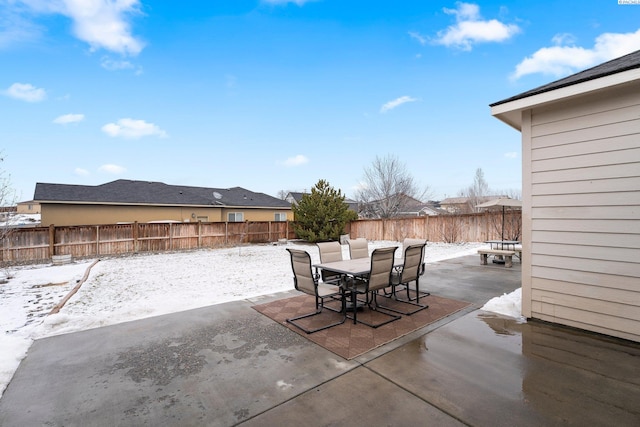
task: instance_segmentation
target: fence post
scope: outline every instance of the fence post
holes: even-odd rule
[[[55,256],[55,228],[54,224],[50,224],[49,229],[49,258],[53,257],[54,254]]]
[[[133,250],[136,254],[139,250],[139,241],[138,243],[139,231],[138,222],[134,221],[132,229],[133,245]]]
[[[198,222],[198,234],[197,245],[198,249],[202,247],[202,238],[201,234],[202,228],[202,222],[200,219]]]
[[[169,231],[168,229],[169,235],[169,249],[170,251],[173,250],[173,237],[172,228],[172,224],[170,221],[169,226]]]
[[[100,238],[100,227],[98,224],[96,227],[96,256],[99,256],[100,254],[99,244]]]

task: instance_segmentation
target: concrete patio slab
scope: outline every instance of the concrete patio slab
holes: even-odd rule
[[[311,426],[436,425],[509,426],[571,425],[640,426],[640,344],[537,322],[522,323],[478,310],[489,299],[520,287],[519,263],[509,270],[499,265],[480,266],[477,256],[430,264],[420,286],[436,295],[473,302],[472,307],[347,362],[251,309],[251,305],[289,296],[294,292],[240,301],[39,340],[35,342],[0,400],[0,423],[3,427],[44,426],[255,426],[302,424]]]

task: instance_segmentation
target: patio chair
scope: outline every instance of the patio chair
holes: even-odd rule
[[[406,315],[411,315],[427,308],[429,305],[420,304],[420,296],[429,296],[429,293],[421,292],[419,286],[420,273],[424,250],[425,243],[414,245],[404,247],[404,262],[402,267],[392,273],[391,282],[391,293],[384,295],[388,298],[407,304],[413,305],[418,308],[407,311],[403,311],[392,307],[378,304],[380,308]],[[407,299],[398,298],[399,286],[404,286],[407,294]],[[410,295],[410,288],[409,286],[411,282],[415,282],[415,287],[416,297],[412,298]]]
[[[403,250],[407,248],[412,245],[418,245],[422,244],[426,245],[423,248],[421,268],[419,274],[422,275],[424,274],[426,265],[425,266],[424,257],[425,248],[428,240],[424,239],[406,238],[405,238],[403,242]]]
[[[318,283],[318,275],[312,273],[312,269],[311,258],[308,252],[301,250],[287,248],[291,257],[292,268],[294,275],[294,283],[295,289],[299,291],[315,297],[315,311],[304,315],[286,319],[287,323],[289,323],[309,334],[333,327],[344,323],[346,319],[346,315],[344,295],[343,289],[338,286]],[[342,320],[313,329],[306,328],[296,321],[321,314],[323,308],[336,312],[342,313]],[[324,305],[324,299],[337,297],[340,296],[341,306],[340,310]]]
[[[338,241],[330,241],[328,242],[321,242],[317,244],[319,250],[320,260],[321,263],[326,263],[338,261],[343,261],[342,248]],[[337,284],[341,278],[340,274],[333,272],[329,272],[321,269],[320,273],[323,282]]]
[[[388,317],[388,319],[380,323],[375,324],[366,322],[361,320],[357,320],[357,310],[353,310],[353,319],[354,323],[359,322],[371,327],[376,328],[394,321],[400,319],[401,316],[378,310],[377,301],[377,291],[391,286],[391,278],[394,267],[394,255],[397,247],[376,248],[371,255],[371,266],[369,274],[366,277],[355,279],[350,288],[352,301],[357,301],[357,295],[362,294],[366,295],[366,305],[372,310],[374,310]]]
[[[419,273],[420,276],[424,275],[426,268],[426,264],[424,261],[425,251],[427,240],[425,239],[421,239],[405,238],[403,242],[403,249],[405,249],[412,245],[424,245],[422,249],[421,260],[420,268]],[[421,296],[429,296],[430,294],[429,292],[421,291]],[[411,297],[410,298],[408,294],[408,300],[414,301],[419,297]],[[407,289],[408,292],[408,286]]]
[[[350,256],[351,259],[365,258],[369,258],[368,240],[364,238],[359,238],[348,241]]]

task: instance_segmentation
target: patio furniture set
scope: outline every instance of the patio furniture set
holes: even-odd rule
[[[502,240],[489,240],[484,243],[489,243],[491,247],[478,249],[478,253],[480,256],[481,265],[488,265],[488,256],[493,256],[494,258],[493,263],[502,264],[507,268],[513,267],[513,256],[517,256],[521,260],[522,249],[520,241]]]
[[[291,258],[295,289],[315,297],[315,311],[285,320],[291,324],[307,333],[313,333],[342,324],[349,318],[354,324],[361,323],[373,328],[379,327],[399,319],[404,315],[409,316],[429,307],[419,301],[430,294],[419,289],[419,280],[425,269],[424,259],[426,240],[414,239],[405,239],[403,243],[403,258],[396,258],[395,254],[398,248],[394,246],[376,249],[370,254],[367,240],[363,238],[348,240],[350,259],[343,259],[341,244],[336,241],[317,243],[321,262],[313,265],[308,251],[288,248]],[[320,315],[325,308],[343,315],[339,320],[311,329],[299,322],[302,319]],[[377,323],[370,323],[358,317],[358,312],[369,309],[381,314],[384,320]],[[325,305],[325,301],[340,301],[339,308]]]

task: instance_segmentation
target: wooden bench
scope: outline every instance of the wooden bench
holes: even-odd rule
[[[505,263],[505,267],[509,268],[513,266],[512,262],[512,258],[515,254],[515,251],[504,250],[492,249],[479,249],[478,252],[480,255],[481,265],[487,265],[488,261],[488,255],[503,256]]]

